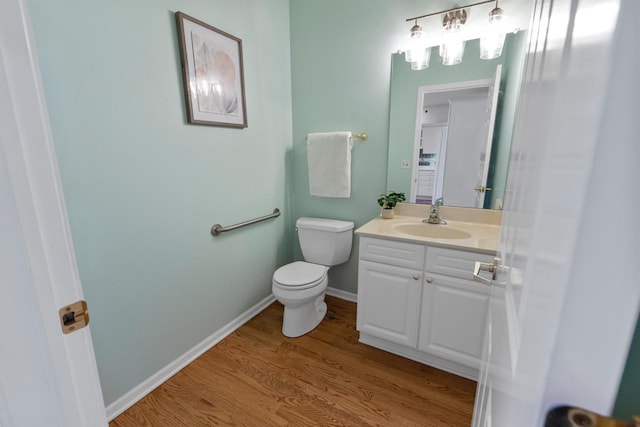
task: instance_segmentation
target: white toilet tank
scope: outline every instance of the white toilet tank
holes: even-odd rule
[[[330,266],[338,265],[347,262],[349,258],[351,250],[354,224],[352,222],[328,219],[302,217],[297,220],[296,224],[300,245],[305,261],[312,263]]]

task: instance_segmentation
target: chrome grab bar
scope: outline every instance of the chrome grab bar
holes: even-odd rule
[[[280,216],[280,212],[278,208],[275,208],[272,214],[269,214],[261,217],[246,221],[223,228],[221,224],[214,224],[211,229],[211,234],[216,237],[224,232],[230,231],[250,225],[256,223]]]

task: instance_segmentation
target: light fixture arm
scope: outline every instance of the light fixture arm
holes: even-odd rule
[[[436,15],[444,13],[455,12],[455,11],[483,4],[495,2],[497,8],[497,0],[486,0],[479,2],[461,6],[449,9],[431,13],[419,16],[408,18],[404,21],[407,22],[412,21],[416,21],[420,19]]]

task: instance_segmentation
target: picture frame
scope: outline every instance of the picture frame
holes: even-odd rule
[[[188,123],[239,128],[247,128],[247,123],[243,63],[242,40],[232,35],[181,12],[175,12],[176,19]]]

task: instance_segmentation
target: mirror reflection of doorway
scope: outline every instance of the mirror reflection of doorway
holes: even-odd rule
[[[447,205],[480,208],[484,207],[486,191],[491,191],[487,186],[489,167],[488,160],[491,153],[495,115],[497,103],[497,91],[493,90],[500,77],[500,67],[498,67],[495,79],[472,81],[453,84],[421,87],[418,92],[418,106],[412,170],[412,183],[409,203],[430,204],[441,196]]]
[[[432,204],[433,201],[442,196],[442,186],[444,169],[446,154],[447,130],[447,122],[441,123],[425,124],[422,126],[417,169],[417,185],[415,199],[415,203],[424,204]]]

